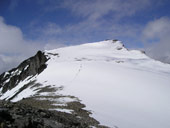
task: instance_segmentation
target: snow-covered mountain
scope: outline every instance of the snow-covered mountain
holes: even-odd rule
[[[4,73],[0,77],[0,99],[10,100],[14,102],[20,101],[29,103],[31,98],[31,104],[36,105],[35,102],[40,101],[42,106],[51,110],[55,110],[73,114],[77,114],[77,117],[82,118],[86,113],[98,121],[103,125],[113,128],[170,128],[170,65],[152,59],[145,55],[143,52],[135,50],[127,50],[120,41],[114,40],[108,40],[99,42],[90,43],[74,46],[66,47],[48,51],[40,52],[40,51],[33,57],[25,61],[16,68]]]

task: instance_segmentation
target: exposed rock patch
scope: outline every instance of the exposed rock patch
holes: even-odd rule
[[[0,106],[1,106],[0,111],[0,128],[85,128],[90,127],[79,119],[77,118],[73,115],[62,112],[53,111],[49,111],[41,109],[34,108],[30,106],[19,103],[12,103],[1,101]]]
[[[8,72],[6,72],[0,75],[0,88],[2,88],[2,93],[4,93],[8,90],[14,88],[19,82],[23,80],[29,76],[36,76],[34,75],[39,74],[46,68],[46,64],[45,64],[48,59],[47,58],[43,52],[39,51],[38,51],[36,55],[22,62],[18,67],[13,69]]]

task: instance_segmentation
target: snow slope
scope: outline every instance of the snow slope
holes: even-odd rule
[[[67,47],[44,52],[50,58],[47,63],[47,68],[39,75],[32,78],[32,82],[35,78],[37,83],[41,83],[44,86],[50,85],[54,87],[63,87],[63,89],[55,93],[63,95],[72,95],[79,98],[82,103],[86,105],[86,109],[93,113],[91,116],[98,120],[102,124],[114,128],[114,127],[123,128],[170,128],[170,65],[156,61],[148,57],[142,52],[135,50],[127,50],[120,41],[108,40],[99,42]],[[32,95],[36,94],[35,89],[28,88],[19,94],[13,101],[21,100],[24,97],[29,97]],[[8,98],[12,96],[16,89],[9,90],[13,93],[8,92],[2,95],[1,99]],[[22,81],[17,88],[22,86],[25,81]],[[65,99],[65,103],[69,101],[69,99]],[[51,95],[47,93],[46,95]]]

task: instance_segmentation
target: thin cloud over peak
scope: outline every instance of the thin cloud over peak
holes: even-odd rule
[[[168,17],[161,17],[161,18],[154,20],[148,23],[144,29],[143,34],[143,38],[146,43],[147,47],[146,50],[148,54],[149,55],[154,58],[160,60],[164,62],[169,62],[170,64],[170,35],[169,37],[170,29],[170,18]],[[150,46],[147,45],[149,44]]]

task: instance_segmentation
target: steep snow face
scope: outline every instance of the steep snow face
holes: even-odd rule
[[[48,68],[37,78],[40,83],[47,81],[49,85],[64,86],[64,90],[59,93],[63,94],[67,94],[74,95],[79,98],[82,102],[86,104],[88,110],[91,110],[93,113],[93,117],[100,121],[100,123],[111,127],[117,126],[121,128],[152,128],[150,127],[159,128],[161,127],[166,128],[170,128],[169,118],[170,120],[170,104],[169,100],[170,94],[170,65],[164,64],[160,62],[153,60],[149,58],[144,54],[139,51],[134,50],[130,51],[123,47],[122,43],[118,41],[116,42],[110,41],[106,41],[75,46],[67,47],[49,51],[46,51],[46,54],[50,56],[51,59],[48,62]],[[58,54],[58,57],[53,55]]]
[[[57,88],[62,86],[64,88],[55,92],[59,95],[72,95],[79,98],[82,103],[86,105],[86,109],[92,112],[91,116],[98,120],[102,124],[114,128],[114,127],[123,128],[170,128],[170,101],[170,65],[151,59],[141,52],[136,50],[127,50],[120,41],[115,41],[109,40],[105,41],[61,48],[44,52],[50,58],[47,62],[47,68],[40,74],[28,80],[33,81],[43,84],[43,87],[50,85]],[[21,100],[24,97],[29,97],[33,94],[36,94],[35,88],[28,88],[28,94],[27,89],[12,100],[15,101]],[[6,92],[9,94],[3,94],[3,98],[9,96],[10,92]],[[22,80],[20,86],[24,85]],[[46,93],[45,95],[50,95],[50,93]],[[68,99],[63,102],[69,102]],[[15,93],[16,90],[10,91]]]

